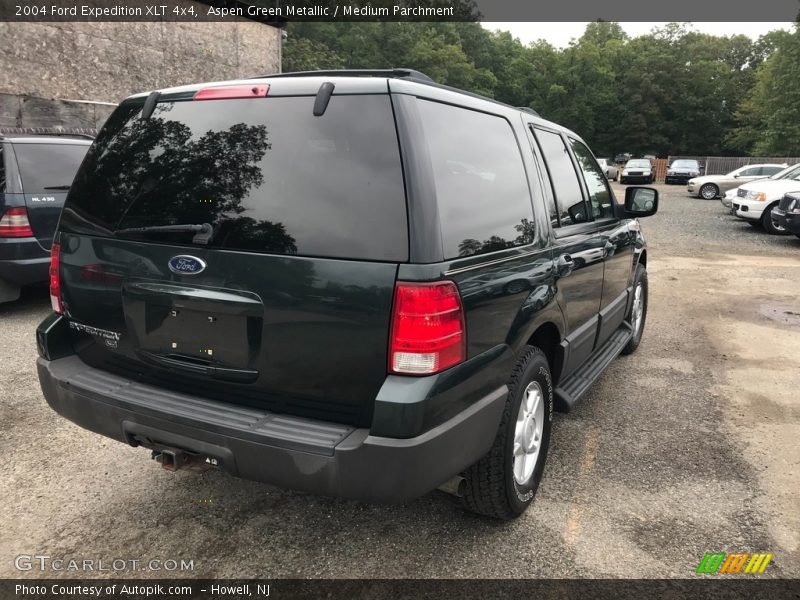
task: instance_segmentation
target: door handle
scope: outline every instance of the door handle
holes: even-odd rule
[[[564,277],[571,274],[575,266],[575,262],[571,255],[567,254],[563,254],[558,257],[556,267],[557,272],[560,277]]]

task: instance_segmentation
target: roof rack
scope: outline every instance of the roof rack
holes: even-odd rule
[[[6,139],[10,138],[23,137],[70,137],[81,138],[91,140],[95,140],[95,135],[79,132],[70,132],[58,130],[47,130],[47,128],[38,128],[38,130],[28,131],[21,128],[4,128],[0,130],[0,138]]]
[[[434,83],[433,79],[422,72],[406,68],[394,68],[390,69],[350,69],[306,71],[270,74],[258,77],[257,78],[303,77],[328,76],[334,76],[377,77],[404,78],[431,83]]]
[[[520,106],[521,107],[516,107],[517,109],[527,113],[529,113],[537,117],[540,117],[539,113],[530,107]]]

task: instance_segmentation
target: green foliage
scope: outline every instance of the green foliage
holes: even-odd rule
[[[612,156],[619,152],[692,155],[742,153],[752,151],[784,154],[792,147],[797,155],[800,123],[800,78],[796,77],[800,56],[800,33],[771,32],[755,42],[743,35],[715,36],[694,32],[683,24],[669,23],[641,37],[630,39],[617,23],[599,22],[589,24],[582,36],[560,51],[542,40],[526,46],[506,32],[490,32],[475,22],[439,23],[312,23],[289,23],[283,66],[285,71],[325,68],[373,68],[408,67],[425,72],[436,81],[488,96],[515,106],[530,106],[544,117],[567,126],[583,136],[598,155]],[[474,3],[461,1],[462,10],[468,13]]]
[[[738,114],[741,124],[730,136],[731,141],[739,144],[757,154],[775,156],[800,156],[800,78],[797,73],[800,62],[800,27],[796,25],[794,33],[772,36],[769,41],[772,51],[758,70],[756,79],[741,105]]]

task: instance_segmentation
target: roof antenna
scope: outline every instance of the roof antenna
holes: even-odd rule
[[[149,119],[153,112],[159,99],[161,92],[159,91],[152,91],[147,97],[144,103],[141,116],[141,119]]]
[[[320,87],[317,93],[314,105],[313,112],[313,116],[321,116],[325,113],[335,86],[333,82],[324,82]]]

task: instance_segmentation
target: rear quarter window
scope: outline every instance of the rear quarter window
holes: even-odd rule
[[[23,187],[24,194],[36,194],[48,191],[66,191],[72,183],[78,169],[90,146],[86,145],[32,143],[16,143],[14,149]]]
[[[420,99],[418,105],[425,132],[433,170],[445,257],[449,259],[506,249],[532,242],[532,206],[526,173],[517,139],[508,121],[501,117],[471,110]]]

